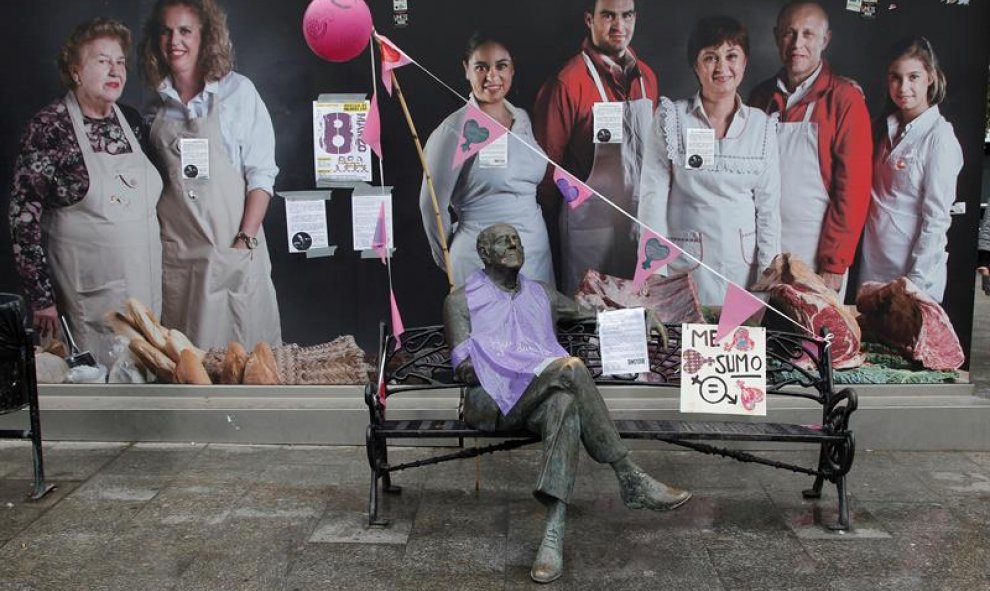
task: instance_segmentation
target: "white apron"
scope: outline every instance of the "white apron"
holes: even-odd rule
[[[85,132],[83,116],[75,95],[70,91],[64,99],[89,178],[89,190],[82,200],[73,205],[45,212],[43,226],[47,237],[46,252],[54,285],[58,311],[66,316],[75,341],[81,350],[91,352],[100,363],[110,367],[114,361],[109,357],[114,334],[104,323],[103,316],[109,311],[122,309],[127,297],[136,297],[157,312],[161,310],[162,290],[161,281],[162,255],[156,207],[162,192],[162,183],[159,173],[148,159],[120,109],[114,104],[113,109],[132,151],[126,154],[95,153]]]
[[[822,179],[818,148],[818,124],[810,121],[816,103],[812,102],[807,108],[802,122],[778,122],[778,139],[780,155],[781,190],[781,252],[789,252],[801,258],[813,271],[818,272],[817,254],[826,213],[830,204],[830,197]],[[846,272],[838,296],[840,303],[844,299],[848,277]]]
[[[636,245],[631,234],[631,221],[599,198],[592,197],[575,209],[566,206],[562,207],[560,220],[562,263],[562,292],[570,296],[575,293],[586,271],[593,269],[612,275],[630,278],[636,262]],[[640,80],[643,98],[626,102],[623,111],[623,142],[619,144],[596,144],[592,169],[586,183],[590,187],[635,217],[643,151],[643,135],[649,128],[652,116],[653,104],[646,94],[645,84],[641,75]],[[599,92],[602,102],[609,102],[602,81],[589,56],[582,54],[589,72]]]
[[[912,272],[913,254],[921,248],[919,241],[923,222],[922,209],[925,196],[923,186],[925,162],[914,151],[926,138],[922,137],[899,141],[891,148],[888,140],[884,140],[874,159],[871,207],[864,232],[860,276],[860,283],[867,281],[888,282]],[[923,280],[918,286],[935,300],[941,302],[946,288],[948,254],[945,249],[945,236],[936,254],[923,258],[931,263],[925,269]],[[937,128],[933,124],[925,135],[934,133]]]
[[[230,341],[237,341],[249,350],[260,340],[274,345],[281,342],[280,321],[275,292],[271,277],[271,265],[263,230],[259,227],[257,248],[252,250],[232,248],[234,239],[239,230],[246,199],[246,185],[242,173],[234,168],[224,150],[220,122],[220,106],[212,96],[208,117],[183,120],[166,119],[163,106],[159,109],[151,130],[151,140],[167,174],[166,189],[158,208],[162,229],[163,263],[163,302],[162,321],[165,326],[183,331],[199,348],[225,347]],[[181,138],[205,138],[209,140],[210,179],[182,179],[180,143]]]

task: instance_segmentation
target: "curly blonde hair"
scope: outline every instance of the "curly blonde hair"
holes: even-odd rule
[[[200,69],[205,81],[215,81],[221,79],[234,69],[234,51],[226,21],[226,14],[214,0],[158,0],[143,27],[143,38],[141,44],[141,60],[142,74],[147,84],[152,88],[157,88],[171,72],[160,51],[160,40],[163,15],[166,8],[174,6],[185,6],[196,12],[202,24],[201,37],[202,41],[198,60]]]
[[[56,59],[56,64],[59,70],[60,78],[65,87],[72,89],[77,86],[73,78],[72,71],[79,65],[81,57],[81,49],[89,43],[97,39],[106,38],[115,40],[120,44],[123,54],[127,57],[131,48],[132,38],[130,29],[118,21],[106,18],[96,18],[77,25],[70,33],[61,47]]]

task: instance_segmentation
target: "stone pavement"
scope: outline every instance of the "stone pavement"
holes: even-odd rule
[[[399,473],[394,480],[405,487],[400,496],[386,496],[384,511],[394,522],[386,531],[364,528],[369,473],[363,448],[176,444],[47,443],[48,476],[59,488],[40,502],[29,502],[30,448],[19,441],[0,443],[0,590],[236,590],[399,589],[506,590],[539,588],[527,576],[541,534],[542,510],[531,494],[539,450],[526,449]],[[548,589],[833,590],[990,590],[990,453],[859,452],[850,480],[855,533],[828,534],[814,523],[834,517],[834,488],[817,504],[802,500],[799,492],[811,479],[779,470],[681,451],[636,450],[635,458],[653,474],[694,491],[695,497],[681,509],[664,515],[625,509],[610,469],[583,459],[565,541],[565,576]],[[815,463],[815,450],[778,452],[778,457]],[[423,449],[406,448],[392,454],[394,462],[423,456]],[[482,489],[475,494],[476,469]]]

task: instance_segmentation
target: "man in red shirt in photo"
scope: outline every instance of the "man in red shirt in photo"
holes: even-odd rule
[[[634,33],[637,15],[635,0],[590,0],[586,6],[584,20],[589,32],[578,54],[565,63],[559,72],[542,86],[533,109],[535,137],[550,159],[627,212],[635,214],[643,143],[641,138],[647,133],[658,98],[657,76],[645,63],[639,60],[629,46]],[[552,181],[550,170],[540,192],[541,204],[551,216],[560,210],[560,254],[558,264],[561,292],[573,296],[587,268],[631,278],[636,261],[636,247],[631,236],[631,222],[605,202],[594,196],[575,208],[561,207],[561,196]]]
[[[813,268],[829,287],[842,294],[869,209],[873,150],[869,114],[862,91],[854,81],[835,75],[822,56],[831,39],[828,15],[817,2],[799,1],[787,4],[778,15],[775,37],[783,67],[777,76],[762,83],[752,92],[749,103],[753,106],[780,115],[779,136],[781,179],[781,250],[798,256]]]

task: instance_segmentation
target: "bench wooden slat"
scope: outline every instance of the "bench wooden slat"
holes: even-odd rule
[[[816,428],[790,424],[755,422],[654,420],[615,420],[617,429],[622,437],[636,439],[756,441],[804,442],[815,443],[830,441],[841,441],[845,435],[829,435]],[[380,435],[388,438],[405,437],[427,438],[476,437],[484,438],[497,437],[533,437],[534,435],[524,431],[512,432],[487,432],[473,428],[461,420],[435,420],[431,421],[417,420],[387,420],[376,430]]]

